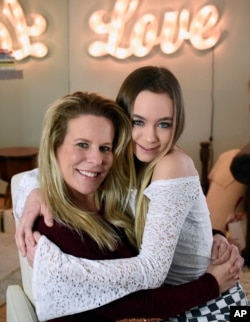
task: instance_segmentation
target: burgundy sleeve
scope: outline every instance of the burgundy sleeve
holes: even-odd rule
[[[139,291],[94,310],[92,312],[107,319],[116,320],[128,318],[162,318],[162,319],[175,316],[188,310],[195,306],[205,304],[206,302],[219,296],[219,288],[216,280],[210,273],[206,273],[197,280],[177,286]]]

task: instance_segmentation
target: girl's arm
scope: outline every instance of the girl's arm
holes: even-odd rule
[[[236,281],[233,275],[228,272],[230,268],[237,256],[236,247],[232,247],[231,257],[228,262],[222,265],[210,265],[208,272],[197,280],[177,286],[136,292],[98,308],[87,312],[81,312],[81,305],[83,300],[86,306],[91,305],[86,296],[80,297],[78,293],[79,288],[84,288],[81,273],[79,275],[79,285],[71,290],[67,290],[70,292],[65,299],[60,298],[61,291],[56,284],[52,284],[52,289],[47,300],[42,303],[44,296],[40,299],[35,298],[36,303],[36,309],[39,319],[44,320],[51,319],[56,317],[79,313],[82,319],[91,316],[91,313],[98,316],[106,318],[111,320],[115,320],[129,318],[150,318],[154,317],[161,318],[167,318],[181,313],[197,305],[201,305],[212,299],[218,297],[220,292],[223,292],[234,285]],[[46,237],[41,237],[38,245],[45,252],[50,253],[50,246],[55,248],[52,254],[59,254],[59,258],[61,257],[59,248],[53,244],[48,243]],[[96,294],[89,293],[87,286],[85,290],[86,295],[93,296],[98,300],[99,292],[97,288]],[[65,274],[65,266],[63,272],[65,280],[64,282],[67,288],[68,279],[70,275]],[[45,267],[41,270],[46,275],[49,270]],[[107,287],[107,294],[112,286],[112,285]],[[73,257],[68,255],[68,261]],[[37,289],[37,295],[39,298],[39,289]],[[59,261],[58,265],[60,268],[61,264]],[[56,262],[58,258],[53,259]],[[32,282],[37,284],[37,281]],[[218,287],[219,283],[220,289]]]
[[[100,315],[106,318],[117,320],[127,318],[158,318],[167,319],[183,312],[189,310],[198,305],[203,305],[207,302],[218,297],[219,293],[223,293],[233,286],[239,278],[235,279],[234,274],[230,273],[230,269],[238,255],[238,250],[236,246],[232,245],[230,248],[230,256],[227,262],[221,265],[215,265],[210,264],[206,273],[198,279],[181,285],[170,287],[151,290],[140,291],[129,295],[97,309],[90,311]],[[220,287],[218,290],[218,284]]]
[[[198,305],[201,305],[219,296],[219,292],[218,285],[214,277],[207,273],[197,280],[177,286],[165,288],[159,288],[151,290],[138,291],[123,298],[101,307],[92,311],[103,317],[115,320],[138,318],[157,318],[166,319],[170,317],[173,317],[186,311]]]

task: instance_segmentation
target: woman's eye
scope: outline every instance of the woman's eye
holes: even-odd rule
[[[138,126],[142,126],[144,124],[142,120],[138,120],[134,119],[133,121],[132,119],[132,123],[133,127],[134,125]]]
[[[109,146],[101,146],[100,149],[101,152],[110,152],[111,151],[111,147]]]
[[[81,143],[77,143],[77,146],[81,148],[88,148],[88,144],[83,142],[79,142]]]

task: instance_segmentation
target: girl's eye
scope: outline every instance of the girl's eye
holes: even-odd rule
[[[141,120],[134,119],[133,121],[132,119],[132,123],[133,127],[134,125],[139,126],[141,126],[145,123]]]
[[[106,152],[104,153],[108,152],[111,152],[112,150],[110,146],[101,146],[100,149],[101,152]]]
[[[77,146],[81,148],[86,148],[84,149],[88,148],[88,144],[83,142],[79,142],[78,144],[77,142]]]
[[[160,124],[159,122],[159,127],[162,128],[167,128],[172,126],[172,123],[170,122],[161,122]]]

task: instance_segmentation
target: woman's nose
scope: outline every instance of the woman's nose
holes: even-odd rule
[[[103,162],[103,157],[100,151],[99,150],[91,149],[93,150],[89,151],[87,160],[89,160],[87,161],[96,165],[101,165]]]

